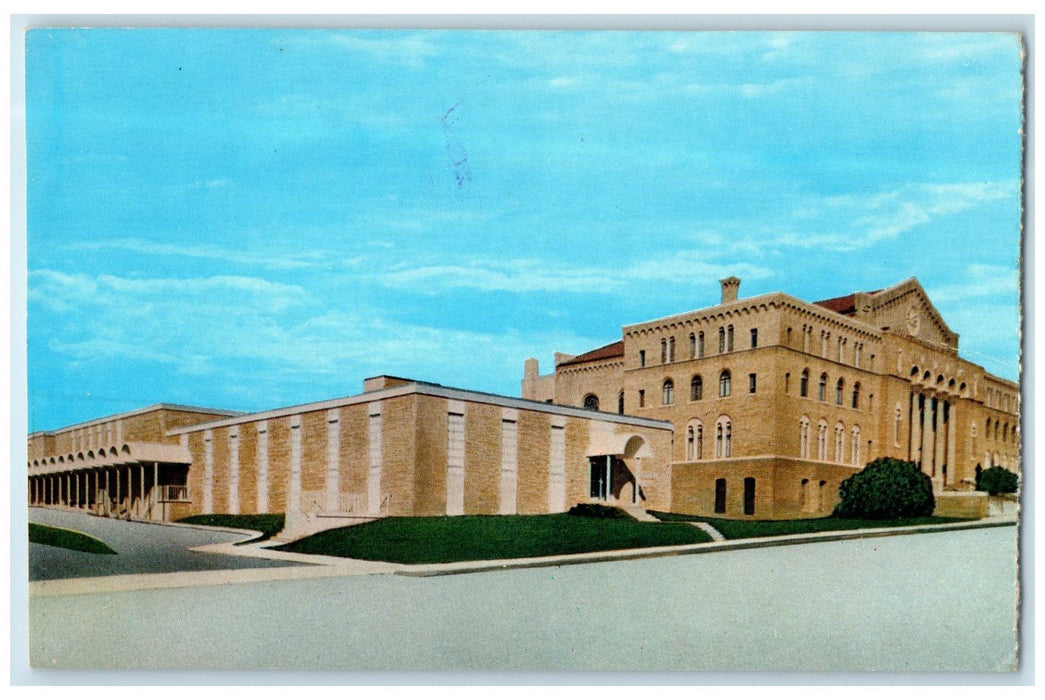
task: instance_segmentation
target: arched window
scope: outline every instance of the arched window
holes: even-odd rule
[[[702,459],[703,454],[703,424],[698,420],[692,420],[687,427],[687,441],[686,456],[688,460],[692,461]]]
[[[836,384],[835,399],[835,403],[840,406],[843,402],[844,386],[844,378],[839,378]]]
[[[854,409],[859,409],[860,382],[856,382],[853,388],[851,400],[851,407]]]
[[[666,364],[668,360],[668,344],[666,339],[662,339],[660,344],[661,348],[661,363]]]
[[[835,428],[835,436],[834,459],[835,462],[840,464],[845,462],[844,447],[844,437],[845,429],[843,424],[840,421]]]
[[[697,350],[696,337],[694,333],[689,333],[690,354],[690,358],[693,359],[697,358]]]
[[[701,375],[694,375],[691,380],[690,391],[690,401],[697,401],[702,399],[702,379]]]
[[[599,401],[597,396],[593,394],[589,394],[584,397],[583,402],[583,408],[590,410],[599,410]]]
[[[727,352],[732,352],[734,348],[734,329],[732,325],[729,325],[727,329],[727,341],[726,348]]]
[[[991,435],[991,419],[987,418],[985,421],[985,429],[984,431],[985,435],[985,439],[990,439]]]
[[[860,466],[860,430],[859,426],[854,426],[851,430],[851,464],[854,466]]]
[[[807,459],[809,455],[809,444],[810,422],[809,418],[803,415],[800,419],[800,434],[799,457],[803,459]]]
[[[699,331],[697,338],[697,346],[696,357],[701,358],[705,355],[704,331]]]
[[[827,440],[828,426],[826,421],[821,419],[818,424],[817,453],[817,459],[820,461],[827,461]]]
[[[668,362],[675,362],[675,340],[674,336],[670,336],[668,340]]]
[[[826,401],[826,396],[827,376],[825,372],[820,378],[818,390],[818,400],[822,401]]]
[[[729,370],[723,370],[720,375],[720,397],[728,397],[731,393],[731,375]]]
[[[719,340],[718,347],[718,351],[720,354],[725,352],[726,344],[725,328],[720,327],[718,333]]]
[[[800,397],[808,397],[809,369],[805,369],[802,373],[800,380]]]
[[[662,403],[665,405],[672,405],[674,402],[674,387],[672,379],[668,379],[663,382],[662,389]]]
[[[732,433],[732,427],[731,420],[725,416],[721,416],[716,422],[716,434],[715,454],[716,458],[727,458],[731,456]]]
[[[624,393],[625,392],[621,391],[618,396],[618,414],[624,415]]]
[[[900,446],[900,442],[902,418],[903,413],[902,408],[898,403],[894,410],[894,446]],[[975,431],[975,426],[973,426],[973,430]]]

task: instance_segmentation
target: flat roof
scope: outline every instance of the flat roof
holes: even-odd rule
[[[669,421],[631,416],[547,403],[538,401],[450,387],[419,381],[414,381],[410,384],[365,392],[357,395],[304,404],[237,416],[168,430],[167,435],[176,435],[229,426],[314,412],[390,399],[413,394],[417,394],[518,409],[593,420],[661,429],[673,430],[673,424]]]
[[[245,412],[168,403],[159,403],[145,407],[89,420],[55,429],[38,431],[29,434],[28,437],[43,435],[54,435],[72,430],[143,414],[160,410],[168,410],[185,412],[204,413],[227,416],[234,416],[243,415]]]

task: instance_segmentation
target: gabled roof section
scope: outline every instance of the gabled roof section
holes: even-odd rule
[[[843,315],[851,317],[855,315],[856,309],[857,292],[851,294],[824,300],[813,302],[814,304]],[[868,295],[874,295],[883,290],[876,290],[865,293]]]
[[[556,367],[559,367],[592,361],[609,359],[624,356],[624,341],[620,340],[592,350],[572,358],[559,363]]]

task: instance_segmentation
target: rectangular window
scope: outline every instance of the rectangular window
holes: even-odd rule
[[[756,348],[758,344],[758,332],[756,328],[750,330],[751,346],[752,348]]]
[[[726,480],[721,478],[716,480],[715,485],[715,499],[714,512],[721,514],[726,512]]]
[[[752,373],[753,374],[749,374],[749,393],[753,394],[756,393],[756,374]]]
[[[639,367],[645,367],[646,363],[646,355],[645,350],[639,350]]]
[[[638,404],[640,408],[645,407],[645,394],[644,390],[638,390]]]
[[[752,477],[748,477],[744,479],[744,515],[753,515],[755,512],[755,479]]]

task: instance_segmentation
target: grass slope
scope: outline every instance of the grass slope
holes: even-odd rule
[[[707,542],[711,540],[703,531],[684,523],[647,523],[626,519],[591,518],[566,514],[551,515],[403,517],[387,518],[359,525],[325,531],[277,548],[286,551],[413,564],[519,558]]]
[[[210,514],[190,516],[177,521],[181,523],[220,527],[225,527],[261,531],[262,535],[247,542],[237,543],[244,544],[268,540],[283,529],[285,520],[284,514],[257,514],[243,515],[221,514]]]
[[[666,522],[706,522],[721,533],[727,540],[785,535],[866,529],[922,525],[941,524],[965,521],[959,518],[947,518],[935,516],[881,520],[838,518],[833,516],[822,518],[779,521],[736,520],[716,518],[705,518],[697,516],[658,512],[652,514]]]
[[[78,551],[96,554],[116,554],[116,552],[103,542],[82,533],[33,523],[29,523],[29,541],[32,543],[43,544]]]

